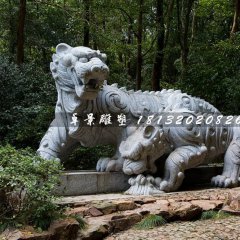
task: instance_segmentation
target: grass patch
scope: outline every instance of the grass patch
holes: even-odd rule
[[[85,221],[84,221],[82,217],[76,214],[77,215],[69,215],[76,220],[79,224],[79,229],[81,230],[85,229],[87,225]]]
[[[211,210],[210,211],[206,211],[202,213],[201,218],[201,220],[214,219],[223,219],[231,216],[231,214],[226,213],[222,211],[217,211],[219,212]]]
[[[160,226],[166,223],[166,221],[162,216],[151,214],[150,214],[147,216],[134,226],[138,229],[150,229],[155,227]]]

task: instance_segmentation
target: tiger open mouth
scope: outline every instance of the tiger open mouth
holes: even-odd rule
[[[75,84],[75,88],[77,96],[86,99],[92,100],[97,97],[97,95],[99,91],[103,85],[105,79],[107,78],[108,74],[108,70],[104,68],[103,69],[99,67],[97,71],[87,71],[79,76],[75,75],[77,79],[77,84]]]
[[[99,89],[100,86],[99,81],[98,79],[90,79],[86,85],[85,84],[85,89]]]

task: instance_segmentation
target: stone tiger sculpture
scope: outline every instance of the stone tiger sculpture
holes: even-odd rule
[[[221,116],[221,123],[216,125],[215,121],[220,114],[211,116],[207,114],[202,115],[202,121],[197,124],[197,117],[200,115],[183,109],[181,113],[177,113],[178,116],[182,115],[182,125],[176,125],[158,124],[156,117],[151,124],[142,123],[135,132],[120,144],[120,153],[125,160],[124,165],[127,165],[129,170],[136,168],[138,169],[138,176],[130,179],[129,182],[131,186],[127,193],[132,194],[157,194],[162,192],[160,191],[168,192],[177,190],[181,186],[184,176],[184,171],[202,164],[207,163],[213,159],[225,154],[224,161],[224,168],[222,174],[212,178],[212,184],[217,187],[234,187],[238,185],[240,169],[240,128],[233,125],[226,125],[227,117]],[[154,178],[150,175],[146,176],[139,174],[147,171],[152,174],[156,171],[155,161],[164,154],[168,154],[165,164],[163,180],[160,177]],[[193,120],[191,124],[184,122],[190,115]],[[206,124],[206,119],[210,116],[213,120],[210,124]]]
[[[122,171],[128,174],[138,174],[144,172],[141,166],[133,168],[131,164],[129,165],[126,160],[119,151],[119,147],[123,141],[131,137],[137,129],[137,122],[141,116],[171,111],[177,111],[181,113],[182,109],[191,111],[195,113],[219,113],[217,109],[202,99],[192,97],[178,90],[164,90],[160,92],[139,91],[127,90],[124,88],[118,88],[117,84],[107,85],[106,80],[110,71],[106,63],[106,54],[84,47],[72,47],[66,44],[62,43],[56,47],[56,53],[52,55],[53,60],[50,65],[52,75],[55,80],[58,97],[55,110],[55,118],[52,122],[48,130],[42,139],[39,148],[37,152],[45,159],[59,159],[63,161],[67,160],[67,156],[75,148],[80,145],[87,147],[99,145],[112,144],[116,150],[114,156],[109,156],[99,159],[96,167],[98,171]],[[84,121],[79,121],[91,113],[97,118],[100,114],[111,114],[115,116],[118,114],[125,114],[127,119],[127,124],[123,127],[119,127],[115,125],[105,126],[98,124],[87,126]],[[76,124],[73,124],[73,116],[79,118]]]

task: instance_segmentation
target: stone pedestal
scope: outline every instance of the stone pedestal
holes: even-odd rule
[[[72,196],[92,194],[106,193],[117,192],[123,192],[129,188],[130,186],[128,183],[129,176],[126,175],[120,172],[110,172],[112,173],[107,172],[85,171],[72,171],[66,172],[61,176],[61,182],[57,189],[57,194],[64,196]]]
[[[60,184],[56,191],[58,195],[65,196],[73,196],[94,194],[107,193],[111,193],[124,192],[131,186],[127,183],[130,176],[126,175],[121,172],[101,172],[91,171],[87,171],[74,171],[64,172],[60,180]],[[182,189],[186,188],[190,189],[198,185],[210,185],[212,177],[218,174],[222,171],[222,166],[201,166],[185,171],[185,178],[183,184]]]

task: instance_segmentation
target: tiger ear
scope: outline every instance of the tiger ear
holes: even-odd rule
[[[56,53],[59,54],[65,53],[72,49],[72,47],[67,44],[63,43],[61,43],[57,45],[56,49]]]

